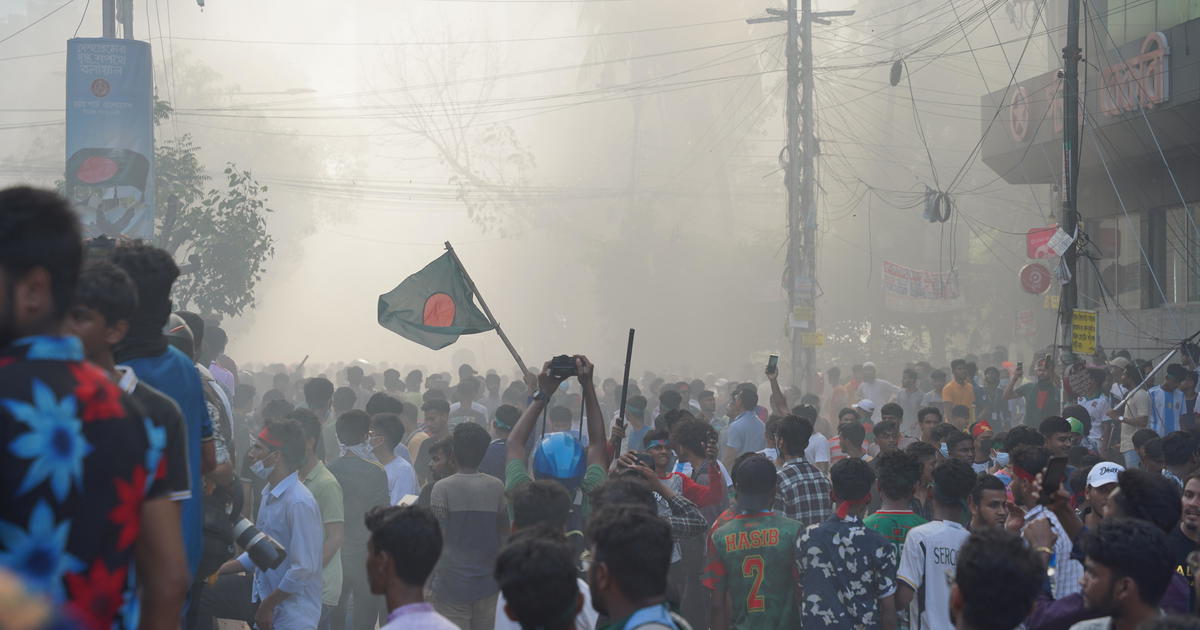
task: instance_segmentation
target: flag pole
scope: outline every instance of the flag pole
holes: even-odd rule
[[[523,375],[531,374],[530,372],[489,308],[456,252],[449,241],[445,241],[445,248],[453,257],[473,294],[479,302],[484,313],[494,327],[498,335],[518,365]]]

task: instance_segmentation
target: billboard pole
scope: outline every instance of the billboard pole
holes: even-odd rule
[[[104,38],[116,38],[116,32],[115,5],[116,0],[103,0],[102,11],[102,34]]]

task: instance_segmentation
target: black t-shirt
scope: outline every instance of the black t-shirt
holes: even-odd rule
[[[419,506],[429,508],[431,507],[431,494],[433,486],[435,482],[431,480],[423,486],[420,493],[416,504]]]
[[[349,453],[330,462],[327,467],[341,485],[344,507],[344,543],[342,548],[343,560],[365,557],[369,533],[364,522],[364,515],[373,508],[390,504],[387,476],[383,468]]]
[[[1171,532],[1168,537],[1168,549],[1173,561],[1176,565],[1176,571],[1184,576],[1188,579],[1189,585],[1193,584],[1194,580],[1193,574],[1187,560],[1189,554],[1197,549],[1197,544],[1185,535],[1180,526],[1176,526]]]
[[[419,483],[424,484],[432,479],[432,475],[429,466],[432,456],[432,446],[440,440],[430,437],[422,441],[418,452],[413,454],[414,460],[412,464]]]
[[[173,400],[144,382],[138,381],[130,395],[139,405],[153,424],[165,430],[166,442],[162,457],[163,462],[158,473],[165,483],[168,497],[172,500],[181,501],[191,497],[191,491],[187,455],[187,440],[186,429],[181,410]]]
[[[503,482],[505,481],[505,471],[507,452],[506,440],[502,439],[498,439],[491,442],[478,469],[481,472],[491,475]]]

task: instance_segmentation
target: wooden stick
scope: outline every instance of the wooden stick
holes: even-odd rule
[[[635,331],[632,327],[629,331],[626,359],[624,367],[624,371],[619,408],[619,413],[616,421],[618,426],[625,427],[625,418],[626,406],[628,395],[629,377],[634,339]],[[621,444],[621,440],[616,440],[614,450],[619,455]]]
[[[486,302],[456,253],[450,242],[446,240],[445,249],[450,252],[462,273],[470,289],[480,304],[481,309],[492,324],[500,338],[520,368],[522,375],[526,375],[530,373],[517,351],[491,312]]]

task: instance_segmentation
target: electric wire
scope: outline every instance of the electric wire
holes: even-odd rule
[[[67,1],[46,13],[6,36],[0,39],[0,45],[14,38],[52,16],[63,9],[77,1],[78,0],[65,0]]]

